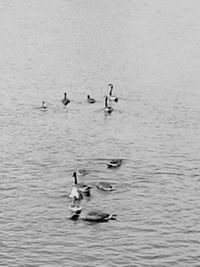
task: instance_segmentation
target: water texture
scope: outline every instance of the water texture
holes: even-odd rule
[[[156,266],[200,266],[200,169],[199,165],[200,155],[200,62],[200,2],[196,0],[151,1],[143,0],[101,0],[67,0],[0,0],[0,177],[0,266],[18,267],[81,266],[135,267]],[[95,208],[112,213],[118,214],[117,221],[99,224],[68,220],[70,201],[68,197],[73,182],[72,173],[79,168],[86,168],[89,174],[78,179],[93,186],[91,199],[82,203],[85,212]],[[108,83],[114,83],[114,94],[119,97],[119,102],[113,104],[114,111],[109,117],[104,114],[104,97],[108,92]],[[109,193],[99,191],[95,186],[100,181],[111,182],[117,190]],[[115,170],[106,168],[106,163],[112,158],[123,158],[123,165]],[[62,105],[61,100],[65,91],[72,102],[66,107]],[[86,100],[88,93],[98,101],[93,105],[89,105]],[[43,100],[47,102],[48,110],[44,112],[39,108]]]

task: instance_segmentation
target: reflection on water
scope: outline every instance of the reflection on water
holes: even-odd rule
[[[1,137],[0,141],[1,173],[0,198],[1,209],[0,214],[0,266],[92,266],[175,266],[199,266],[199,250],[198,227],[200,197],[199,140],[200,97],[199,84],[199,1],[186,1],[150,2],[146,1],[71,1],[36,0],[27,2],[17,1],[0,1],[0,48],[1,52],[0,69],[0,123]],[[68,220],[70,200],[68,198],[73,182],[73,170],[86,169],[89,174],[79,177],[80,181],[92,185],[91,197],[82,202],[85,212],[95,208],[112,213],[118,214],[117,221],[99,224]],[[104,100],[109,91],[108,83],[114,83],[114,93],[120,101],[111,103],[114,110],[111,115],[104,114]],[[100,182],[110,182],[117,190],[110,192],[100,191],[96,186]],[[106,163],[115,158],[123,158],[123,163],[118,169],[108,169]],[[65,91],[71,102],[65,107],[61,101]],[[90,105],[87,101],[88,94],[96,99],[96,103]],[[39,108],[44,100],[48,108],[45,112]]]

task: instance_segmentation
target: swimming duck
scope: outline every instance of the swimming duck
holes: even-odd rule
[[[117,215],[115,214],[111,214],[104,212],[96,210],[92,211],[90,211],[84,215],[85,216],[80,217],[80,212],[78,215],[77,213],[72,215],[70,218],[70,219],[75,220],[79,219],[79,218],[86,221],[95,222],[106,222],[110,220],[116,220]]]
[[[77,188],[78,192],[82,193],[87,196],[89,197],[90,195],[90,191],[91,187],[83,183],[78,183],[77,179],[77,175],[75,171],[73,174],[74,180],[75,182],[74,183]]]
[[[47,108],[45,101],[42,101],[42,106],[40,107],[44,110],[48,109]]]
[[[99,182],[96,186],[97,188],[105,191],[111,191],[115,190],[115,186],[114,188],[110,183],[106,182]]]
[[[90,95],[87,95],[87,99],[88,103],[92,103],[91,104],[96,102],[97,101],[93,98],[90,98]]]
[[[105,105],[104,110],[105,112],[110,114],[113,110],[114,109],[110,106],[108,106],[107,101],[108,101],[108,97],[106,95],[105,100]]]
[[[67,97],[67,93],[65,91],[64,96],[64,100],[63,98],[62,102],[65,106],[70,103],[70,101]]]
[[[113,96],[112,94],[113,88],[113,84],[109,84],[108,86],[110,86],[109,99],[111,101],[119,102],[118,101],[118,97]]]
[[[122,162],[122,160],[120,159],[116,159],[112,160],[108,163],[107,164],[108,168],[116,168],[121,166]]]

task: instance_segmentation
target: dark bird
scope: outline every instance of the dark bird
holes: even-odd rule
[[[116,168],[121,166],[122,162],[122,160],[120,159],[116,159],[112,160],[108,163],[107,164],[108,168]]]
[[[95,99],[90,97],[90,95],[87,95],[87,99],[88,103],[92,103],[91,104],[96,102],[96,100]]]
[[[110,86],[109,99],[111,101],[118,102],[118,97],[112,95],[113,89],[113,84],[109,84],[108,86]]]
[[[106,222],[110,220],[116,220],[117,215],[115,214],[111,214],[104,212],[96,210],[93,211],[90,211],[84,215],[82,216],[81,217],[81,213],[76,214],[78,213],[72,215],[70,218],[70,219],[74,220],[78,220],[79,218],[86,221],[95,222]]]
[[[110,106],[108,106],[107,100],[108,102],[108,98],[106,95],[105,99],[105,103],[104,112],[109,113],[110,114],[113,110],[114,109]]]
[[[62,102],[65,106],[70,103],[70,101],[67,97],[67,93],[65,91],[64,95],[64,99],[63,97]]]

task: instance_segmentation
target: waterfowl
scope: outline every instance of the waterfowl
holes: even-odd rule
[[[70,218],[70,219],[75,220],[79,219],[79,218],[86,221],[95,222],[106,222],[110,220],[116,220],[117,215],[115,214],[111,214],[104,212],[96,210],[92,211],[90,211],[83,216],[80,217],[81,214],[79,213],[78,215],[77,213],[72,215]]]
[[[75,199],[81,201],[79,200],[83,199],[82,193],[79,191],[76,185],[75,184],[72,188],[70,195],[69,193],[69,198]]]
[[[88,174],[87,170],[83,169],[79,169],[77,172],[79,176],[83,176]]]
[[[114,109],[110,106],[108,106],[107,101],[108,101],[108,97],[106,95],[105,100],[105,105],[104,110],[105,112],[110,114],[113,110]]]
[[[45,101],[42,101],[42,106],[40,107],[44,110],[48,109],[47,108]]]
[[[106,182],[99,182],[96,186],[97,188],[105,191],[111,191],[115,190],[115,186],[114,188],[110,183]]]
[[[74,180],[74,184],[77,189],[79,193],[83,193],[85,195],[89,197],[90,195],[90,191],[91,187],[83,183],[78,183],[77,179],[77,175],[75,171],[73,174]]]
[[[121,166],[122,162],[122,160],[120,159],[116,159],[112,160],[108,163],[107,164],[108,168],[115,168]]]
[[[113,84],[109,84],[108,86],[110,86],[109,99],[111,101],[119,102],[118,101],[118,97],[112,95],[113,88]]]
[[[63,98],[62,102],[65,106],[70,103],[70,101],[67,97],[67,93],[65,91],[64,96],[64,100]]]
[[[69,210],[73,213],[80,214],[82,210],[82,207],[80,206],[80,202],[76,200],[78,199],[74,198],[73,197],[73,202],[72,203],[69,207]]]
[[[90,98],[90,95],[87,95],[87,99],[88,103],[92,103],[91,104],[96,102],[97,101],[93,98]]]

